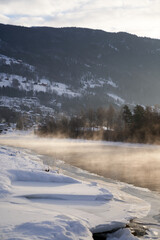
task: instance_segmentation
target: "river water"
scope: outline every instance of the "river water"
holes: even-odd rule
[[[63,152],[61,146],[57,146],[55,150],[47,154],[57,159],[60,159],[69,164],[99,175],[104,177],[113,179],[118,180],[124,182],[130,183],[136,186],[148,188],[151,190],[160,192],[160,148],[155,146],[133,145],[109,145],[102,143],[93,143],[87,144],[78,143],[65,146]]]
[[[61,160],[69,164],[99,175],[104,177],[113,179],[132,184],[136,186],[147,188],[153,191],[156,191],[160,193],[160,146],[155,145],[133,144],[117,143],[98,141],[88,141],[82,140],[64,139],[40,138],[31,134],[21,135],[13,134],[8,135],[0,135],[0,144],[13,146],[17,147],[21,147],[33,150],[37,153],[50,156],[54,159]]]

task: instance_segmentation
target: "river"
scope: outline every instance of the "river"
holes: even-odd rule
[[[160,193],[160,146],[156,145],[132,144],[95,141],[64,139],[40,138],[34,135],[23,134],[18,135],[13,133],[9,135],[1,135],[0,140],[0,144],[13,146],[17,147],[21,147],[33,150],[40,154],[44,154],[63,161],[69,164],[99,175],[104,177],[113,179],[132,184],[136,186],[147,188],[153,191],[156,191]]]

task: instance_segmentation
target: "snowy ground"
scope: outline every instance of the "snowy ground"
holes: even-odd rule
[[[126,224],[132,219],[139,218],[145,218],[150,211],[150,204],[145,200],[144,195],[148,194],[148,200],[150,196],[148,190],[138,189],[127,184],[118,183],[113,181],[95,181],[94,174],[92,180],[88,181],[88,178],[80,178],[78,173],[85,176],[86,172],[76,168],[68,169],[72,174],[65,174],[59,173],[58,169],[45,172],[49,168],[42,163],[42,156],[33,154],[32,152],[21,149],[13,148],[5,146],[0,146],[0,165],[1,163],[0,173],[0,239],[17,240],[23,239],[31,240],[46,239],[51,240],[92,239],[92,233],[114,230],[118,231],[107,235],[107,240],[134,240],[139,239],[132,235],[129,229],[124,228]],[[158,228],[153,227],[143,239],[160,239]],[[139,197],[133,196],[136,191],[140,192]]]

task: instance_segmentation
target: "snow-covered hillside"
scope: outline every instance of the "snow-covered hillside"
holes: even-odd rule
[[[0,96],[11,97],[37,97],[44,106],[54,108],[55,111],[61,111],[74,113],[83,108],[95,108],[112,105],[120,108],[124,104],[132,104],[132,103],[151,106],[159,103],[160,80],[159,82],[160,70],[159,66],[160,56],[159,52],[160,46],[160,40],[148,39],[125,33],[109,33],[97,30],[78,28],[53,28],[37,27],[29,28],[0,24]]]
[[[21,60],[9,57],[1,54],[0,57],[0,65],[3,69],[0,69],[0,107],[8,107],[13,109],[19,112],[29,112],[34,115],[38,110],[44,115],[50,114],[51,116],[56,110],[66,111],[66,104],[68,101],[68,108],[75,109],[76,106],[87,105],[88,101],[92,102],[94,97],[96,102],[96,100],[99,95],[99,93],[103,92],[103,97],[107,103],[108,101],[113,104],[121,107],[126,101],[120,97],[116,95],[115,91],[119,88],[117,84],[110,76],[105,78],[99,78],[94,76],[89,70],[87,74],[84,73],[81,77],[80,81],[81,82],[74,86],[70,82],[57,81],[60,79],[54,78],[40,77],[35,67],[26,63]],[[76,99],[77,104],[75,106],[75,99]],[[6,65],[8,69],[6,72]]]
[[[81,84],[79,88],[74,90],[73,86],[65,84],[66,83],[59,82],[55,79],[39,78],[41,77],[36,76],[36,80],[31,78],[29,78],[19,75],[1,72],[0,73],[0,88],[9,87],[17,88],[17,89],[25,91],[41,92],[48,93],[54,93],[59,96],[63,95],[69,98],[80,97],[89,93],[90,92],[95,94],[95,90],[98,88],[101,88],[105,86],[109,86],[113,88],[118,88],[118,85],[110,78],[112,77],[106,78],[95,78],[93,74],[90,72],[86,75],[82,76],[81,80]],[[20,64],[24,67],[26,67],[31,71],[36,73],[35,67],[25,63],[24,64],[22,60],[18,60],[2,55],[0,55],[0,64],[3,65],[15,65]]]
[[[29,115],[37,115],[37,117],[40,113],[43,116],[45,116],[49,114],[52,115],[54,115],[54,109],[50,107],[44,106],[46,105],[40,104],[40,103],[39,99],[35,97],[30,98],[28,97],[23,98],[11,97],[2,96],[1,98],[0,96],[0,107],[4,107],[4,106],[10,109],[12,109],[17,112],[25,113]]]
[[[10,66],[15,64],[16,65],[21,65],[21,64],[28,69],[28,70],[33,72],[34,70],[35,72],[35,67],[26,63],[19,59],[17,60],[14,58],[13,58],[0,54],[0,64],[8,65]]]
[[[81,96],[81,94],[72,90],[71,89],[71,85],[70,87],[63,83],[55,82],[51,82],[47,79],[38,79],[36,83],[35,80],[31,79],[28,79],[19,75],[10,74],[4,73],[0,73],[0,88],[7,87],[12,87],[20,90],[27,91],[39,92],[50,93],[54,93],[60,96],[64,95],[68,97],[74,97]]]

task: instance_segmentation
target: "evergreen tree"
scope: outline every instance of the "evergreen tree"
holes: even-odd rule
[[[145,112],[144,108],[140,105],[136,105],[134,109],[133,117],[134,123],[134,129],[140,129],[145,123]]]
[[[128,126],[132,124],[132,119],[133,121],[132,116],[132,114],[128,106],[126,104],[123,108],[123,113],[122,111],[123,118],[125,122],[126,125]]]

